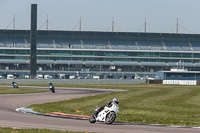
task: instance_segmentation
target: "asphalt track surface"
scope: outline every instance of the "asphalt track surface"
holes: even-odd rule
[[[56,88],[56,93],[46,92],[48,93],[22,94],[18,94],[0,95],[0,127],[24,128],[29,128],[52,129],[58,130],[77,131],[97,132],[116,133],[199,133],[200,129],[194,128],[183,128],[167,127],[159,126],[145,125],[131,124],[115,122],[111,125],[107,125],[103,123],[98,122],[94,124],[89,123],[88,120],[82,120],[62,118],[37,115],[21,113],[19,112],[15,112],[16,108],[25,107],[32,104],[35,104],[51,102],[65,100],[100,94],[112,92],[117,90],[108,90],[100,89],[102,90],[94,89],[72,88]],[[22,88],[47,89],[49,88],[39,87],[20,87]]]

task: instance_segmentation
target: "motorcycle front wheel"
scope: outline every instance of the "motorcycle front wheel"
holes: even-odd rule
[[[90,124],[91,123],[95,123],[96,121],[95,117],[92,115],[91,115],[89,119]]]
[[[110,112],[106,117],[106,121],[105,119],[106,124],[111,124],[115,121],[116,117],[116,113],[114,112]]]

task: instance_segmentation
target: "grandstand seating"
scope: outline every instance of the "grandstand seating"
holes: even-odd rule
[[[38,43],[37,46],[39,48],[53,48],[53,45],[45,44]]]
[[[200,42],[191,42],[192,47],[194,51],[200,51]]]
[[[194,63],[194,66],[196,66],[200,67],[200,63]]]
[[[140,50],[162,50],[163,48],[162,49],[163,45],[162,47],[162,42],[154,41],[137,41],[137,44]]]
[[[169,41],[165,41],[165,44],[167,48],[167,50],[176,51],[190,51],[191,50],[189,44],[189,42],[183,42],[179,41],[181,42]]]
[[[178,41],[180,42],[166,41],[162,41],[164,42],[158,41],[144,41],[116,40],[100,40],[96,39],[90,40],[91,39],[86,40],[66,39],[38,39],[38,42],[37,47],[40,48],[59,48],[86,49],[110,49],[129,50],[150,50],[163,51],[161,50],[176,51],[200,51],[200,42],[184,42]],[[23,39],[19,39],[15,40],[11,39],[12,40],[6,40],[0,39],[0,47],[18,47],[22,48],[25,47],[30,47],[30,42],[25,43],[26,41],[30,41],[31,40]]]
[[[79,44],[73,44],[72,43],[71,48],[76,49],[82,49],[81,45]]]
[[[132,50],[137,50],[137,49],[136,45],[127,45],[127,49]]]
[[[0,47],[5,47],[5,44],[4,43],[0,43]]]
[[[54,39],[55,41],[55,43],[60,44],[81,44],[80,40],[76,39],[78,40],[74,39]]]
[[[95,49],[95,45],[84,45],[84,48],[87,49]]]

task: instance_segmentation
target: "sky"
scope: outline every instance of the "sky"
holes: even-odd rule
[[[37,24],[37,28],[42,30],[46,29],[46,25],[47,15],[49,20],[48,27],[49,30],[79,30],[79,22],[81,17],[82,31],[112,31],[112,22],[114,18],[114,31],[121,32],[144,32],[145,19],[146,17],[147,28],[147,32],[166,33],[175,33],[176,31],[177,17],[179,22],[179,33],[200,34],[200,0],[0,0],[0,29],[13,29],[13,21],[15,15],[15,29],[30,29],[30,18],[31,4],[37,4],[38,12]]]

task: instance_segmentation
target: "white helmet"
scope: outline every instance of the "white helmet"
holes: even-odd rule
[[[120,101],[116,98],[114,98],[113,101],[113,103],[118,104],[119,102]]]

